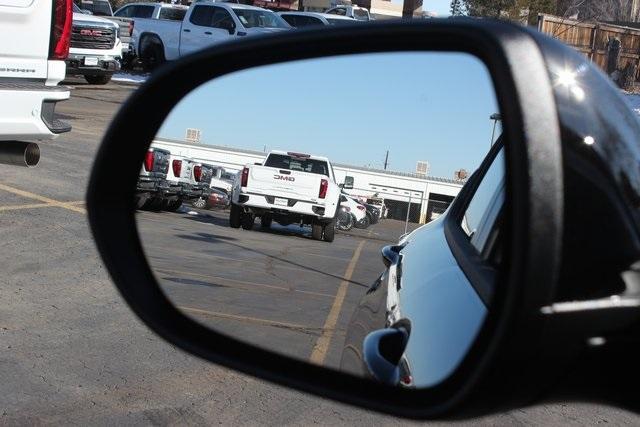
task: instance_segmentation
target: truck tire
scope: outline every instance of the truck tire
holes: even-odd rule
[[[231,228],[235,228],[236,229],[240,228],[242,221],[242,211],[240,207],[234,204],[231,204],[230,210],[229,223]]]
[[[145,38],[141,44],[145,46],[141,53],[141,60],[145,71],[151,72],[155,70],[162,65],[165,61],[164,50],[160,42],[153,39]]]
[[[182,201],[180,200],[173,200],[171,201],[163,201],[163,209],[167,211],[174,212],[176,212],[182,205]]]
[[[84,77],[86,81],[90,84],[97,85],[104,85],[110,82],[112,78],[112,74],[107,74],[103,75],[85,75]]]
[[[153,197],[148,200],[149,201],[145,204],[147,208],[147,209],[151,211],[156,211],[156,212],[161,210],[163,205],[163,200],[160,198]]]
[[[136,210],[139,210],[143,208],[143,207],[146,203],[148,199],[146,196],[135,196],[135,204]]]
[[[363,219],[355,223],[355,227],[361,229],[365,229],[369,227],[370,225],[370,219],[368,215],[366,215]]]
[[[333,242],[335,237],[335,220],[332,220],[331,222],[324,225],[323,230],[323,237],[324,241],[329,242]]]
[[[244,213],[242,216],[242,228],[245,230],[251,230],[253,227],[255,219],[254,215],[250,213]]]
[[[263,215],[265,216],[261,216],[261,227],[266,229],[271,227],[272,222],[272,218],[269,216]]]
[[[315,221],[312,225],[312,238],[315,240],[322,240],[323,231],[323,227],[321,223]]]

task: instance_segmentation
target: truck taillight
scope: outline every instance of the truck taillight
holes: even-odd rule
[[[360,205],[359,206],[358,204],[357,209],[364,211],[366,208],[364,206]]]
[[[129,36],[132,36],[133,34],[135,22],[132,20],[130,21],[129,22],[128,28],[129,32]]]
[[[241,185],[242,187],[246,187],[248,183],[249,172],[249,168],[245,167],[242,171],[241,180]]]
[[[320,199],[324,199],[326,196],[328,188],[328,180],[324,179],[321,179],[319,193],[319,197]]]
[[[194,167],[194,177],[197,182],[200,182],[202,177],[202,167],[198,165]]]
[[[181,160],[173,160],[172,165],[173,172],[175,177],[180,177],[181,174],[182,162]]]
[[[144,165],[145,171],[150,172],[153,170],[154,164],[154,152],[152,151],[147,151],[144,162]]]
[[[54,0],[54,9],[51,36],[50,50],[49,59],[56,60],[65,60],[68,56],[71,36],[73,11],[72,10],[72,0]]]

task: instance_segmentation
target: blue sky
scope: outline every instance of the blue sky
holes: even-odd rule
[[[488,72],[480,61],[468,54],[415,52],[356,55],[300,61],[246,70],[214,80],[198,88],[185,97],[172,112],[158,134],[162,137],[183,139],[187,127],[201,128],[203,143],[259,150],[281,149],[327,156],[338,163],[381,168],[388,149],[390,170],[414,172],[418,160],[429,161],[431,175],[452,178],[455,170],[462,168],[472,171],[478,166],[490,146],[492,126],[489,116],[497,110],[495,96]]]
[[[423,10],[433,11],[437,13],[439,17],[443,17],[449,15],[451,0],[423,0]]]

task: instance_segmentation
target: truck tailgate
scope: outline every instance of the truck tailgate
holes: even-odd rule
[[[292,170],[280,170],[276,168],[255,165],[250,167],[250,171],[247,192],[255,191],[263,194],[308,201],[317,199],[319,192],[321,179],[329,179],[322,175]]]

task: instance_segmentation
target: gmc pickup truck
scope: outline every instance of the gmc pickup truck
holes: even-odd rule
[[[67,75],[82,75],[88,83],[103,85],[108,83],[115,72],[121,69],[122,45],[118,36],[119,32],[119,25],[103,18],[86,14],[74,4],[73,24],[70,51],[66,61],[67,67]]]
[[[230,227],[250,230],[253,226],[256,217],[260,217],[262,228],[269,228],[273,220],[284,226],[296,223],[302,225],[311,225],[313,239],[333,242],[335,227],[334,220],[339,201],[341,189],[336,183],[332,165],[327,158],[292,152],[271,151],[261,165],[247,165],[237,177],[232,192],[232,203],[230,213]]]
[[[169,190],[169,186],[166,179],[169,168],[169,164],[170,152],[166,150],[150,147],[147,151],[140,173],[136,188],[135,205],[138,210],[147,207],[158,210],[162,206],[161,202],[162,198]]]
[[[65,60],[68,54],[71,36],[72,10],[71,0],[0,0],[0,163],[23,166],[34,166],[39,162],[40,152],[37,144],[25,140],[48,140],[56,138],[59,134],[70,131],[72,127],[58,119],[55,113],[56,104],[69,98],[70,88],[57,85],[65,78]]]
[[[132,41],[134,50],[146,69],[151,71],[166,61],[178,59],[182,56],[234,38],[269,33],[292,29],[280,16],[273,12],[265,9],[241,4],[217,2],[206,0],[202,0],[192,3],[182,21],[147,19],[136,20],[133,30]]]

